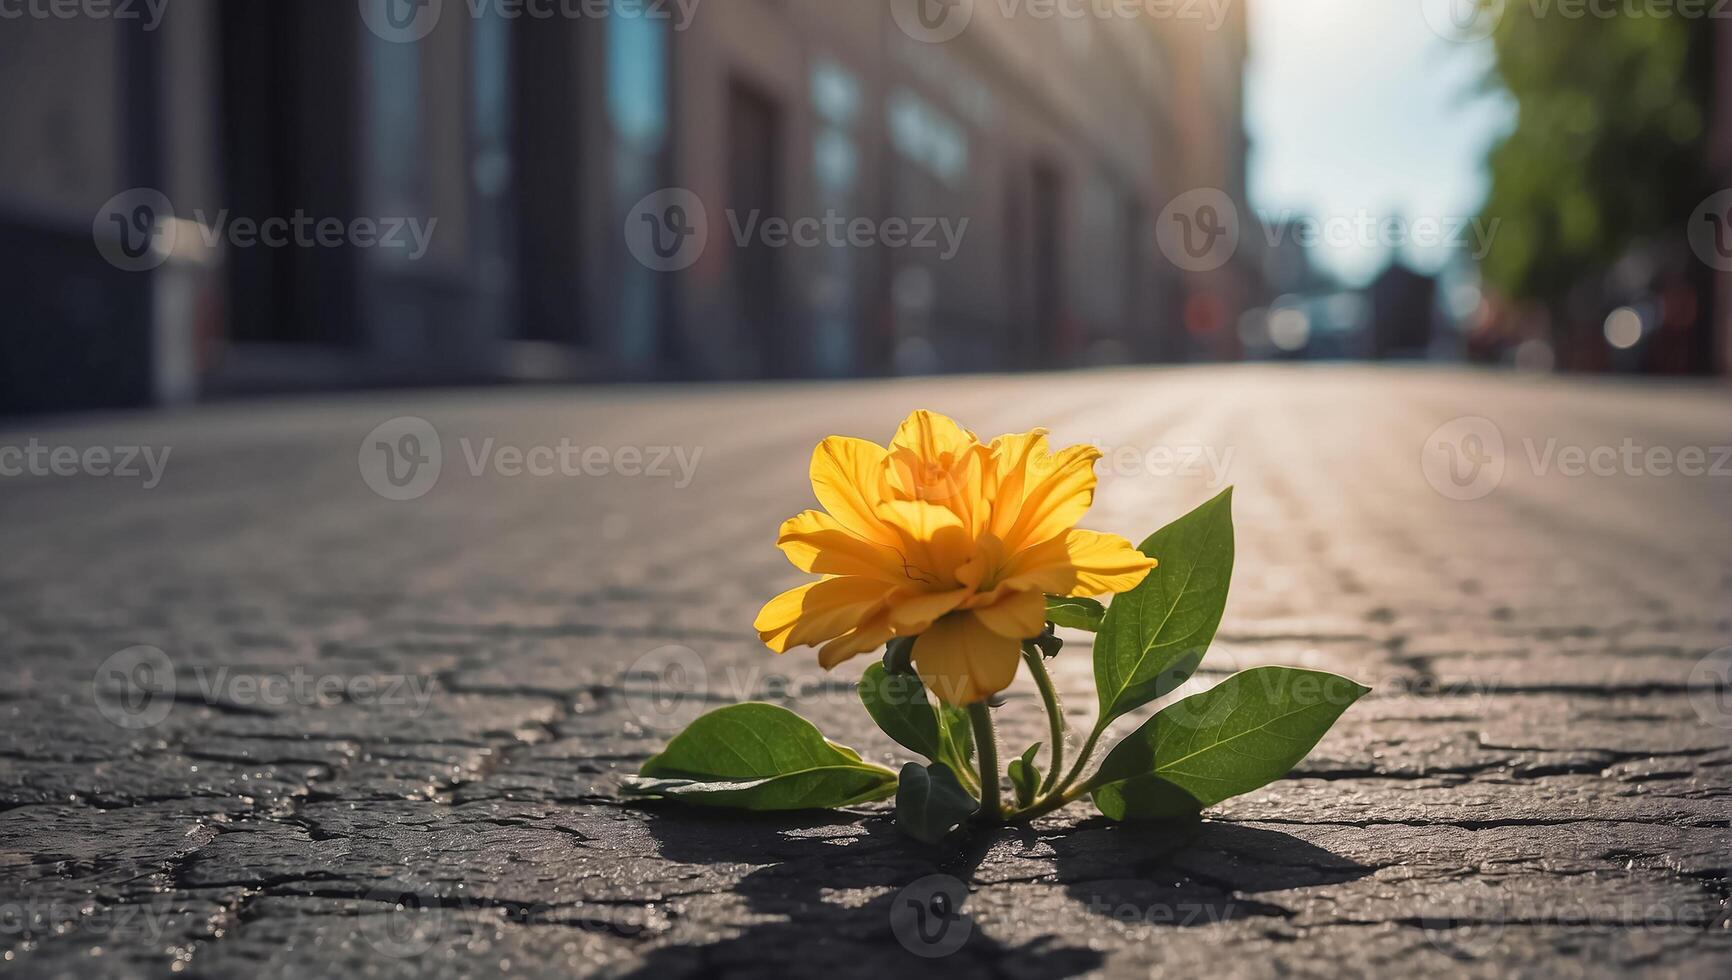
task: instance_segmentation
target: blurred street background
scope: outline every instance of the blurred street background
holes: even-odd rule
[[[1732,24],[1692,5],[1553,5],[1465,0],[1037,0],[306,0],[4,0],[0,27],[0,274],[8,299],[0,344],[0,415],[173,404],[225,396],[401,385],[876,377],[1134,364],[1318,359],[1466,361],[1537,373],[1724,374],[1732,360]]]
[[[0,0],[0,663],[0,975],[40,977],[642,977],[1455,976],[1728,977],[1732,953],[1732,17],[1697,0]],[[1182,826],[1115,826],[1081,804],[1030,827],[922,849],[898,836],[886,806],[736,821],[626,801],[620,783],[703,709],[749,699],[783,703],[879,763],[899,757],[859,707],[854,666],[825,674],[807,650],[773,658],[751,629],[762,602],[805,578],[773,547],[779,522],[811,505],[811,447],[832,433],[883,441],[917,407],[950,413],[985,437],[1037,427],[1104,449],[1089,526],[1138,539],[1233,486],[1238,556],[1226,620],[1191,692],[1263,663],[1333,670],[1375,687],[1290,776]],[[1054,669],[1076,728],[1092,722],[1090,635],[1071,632]],[[966,900],[950,947],[899,926],[933,880]],[[999,714],[1019,746],[1047,736],[1025,676]]]

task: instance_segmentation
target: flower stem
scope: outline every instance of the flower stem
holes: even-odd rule
[[[984,820],[995,824],[1002,822],[1004,816],[1001,799],[1001,781],[999,775],[997,737],[989,706],[982,700],[968,707],[980,760],[981,804],[980,816]]]
[[[964,789],[968,791],[978,799],[980,795],[980,789],[978,785],[978,777],[967,759],[956,752],[939,761],[947,765],[957,777]]]
[[[1058,786],[1056,793],[1063,793],[1071,787],[1081,775],[1100,740],[1105,731],[1106,725],[1098,723],[1091,732],[1084,744],[1073,768]]]
[[[1085,783],[1065,792],[1055,792],[1029,808],[1017,812],[1010,817],[1012,823],[1027,823],[1063,808],[1087,795],[1092,789],[1092,782]]]
[[[1040,789],[1041,794],[1050,794],[1060,777],[1064,763],[1066,729],[1058,693],[1045,664],[1044,658],[1039,649],[1030,644],[1025,644],[1023,648],[1024,657],[1039,689],[1048,716],[1051,743],[1049,765],[1049,771]]]

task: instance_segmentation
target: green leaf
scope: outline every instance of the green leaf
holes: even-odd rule
[[[856,751],[828,741],[814,726],[788,709],[754,702],[722,708],[700,718],[672,740],[663,752],[644,763],[638,778],[627,784],[626,791],[633,795],[659,797],[698,805],[767,811],[832,808],[889,797],[895,792],[896,774],[887,768],[864,762]]]
[[[925,843],[938,843],[978,810],[980,804],[961,785],[953,771],[942,763],[927,767],[914,762],[903,766],[896,796],[896,819],[899,829],[910,836]]]
[[[1139,549],[1160,563],[1137,588],[1117,596],[1106,613],[1094,646],[1094,668],[1103,726],[1127,712],[1165,696],[1185,682],[1198,667],[1222,620],[1234,561],[1234,538],[1231,489],[1150,537]]]
[[[860,697],[868,712],[880,728],[900,745],[932,761],[943,760],[944,736],[939,715],[933,707],[918,675],[890,673],[881,662],[869,666],[864,673],[858,687]]]
[[[899,744],[931,761],[948,763],[957,772],[972,768],[972,725],[965,710],[940,704],[934,707],[918,675],[892,673],[880,663],[868,666],[859,685],[859,695],[868,712],[881,729]]]
[[[974,756],[973,725],[966,709],[940,704],[939,710],[946,739],[946,761],[959,770],[972,770]]]
[[[1338,674],[1265,666],[1237,674],[1216,687],[1162,709],[1110,752],[1093,781],[1095,802],[1104,814],[1116,820],[1172,818],[1192,815],[1223,800],[1255,790],[1284,776],[1310,752],[1345,710],[1370,690]]]
[[[1047,620],[1055,625],[1093,632],[1099,632],[1107,608],[1100,602],[1092,598],[1047,596]]]
[[[1012,761],[1008,768],[1010,778],[1017,795],[1019,805],[1025,807],[1033,803],[1037,794],[1041,781],[1042,774],[1034,761],[1043,743],[1037,743],[1032,746],[1019,758]]]

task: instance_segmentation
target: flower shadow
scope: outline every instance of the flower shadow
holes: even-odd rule
[[[827,814],[721,818],[717,813],[657,808],[646,811],[649,829],[664,859],[697,865],[758,865],[725,891],[750,924],[708,944],[670,945],[653,950],[632,977],[741,975],[897,978],[1001,976],[1008,961],[1039,976],[1073,976],[1100,968],[1105,957],[1085,944],[1042,938],[1013,947],[986,934],[967,915],[967,884],[997,838],[982,835],[951,848],[924,847],[899,834],[891,820],[874,815],[858,821]]]
[[[750,818],[660,807],[643,810],[663,859],[714,869],[719,923],[713,940],[698,935],[651,951],[635,977],[705,974],[862,976],[1000,976],[1010,962],[1027,975],[1073,976],[1102,968],[1106,956],[1089,939],[1099,933],[1099,917],[1160,927],[1194,927],[1252,917],[1287,917],[1288,910],[1257,895],[1340,883],[1366,876],[1371,870],[1285,833],[1225,823],[1116,825],[1102,819],[1047,829],[1016,828],[977,833],[951,847],[925,847],[902,837],[891,820],[877,814],[852,819],[829,813]]]
[[[1288,918],[1293,914],[1272,894],[1349,882],[1372,874],[1372,869],[1293,836],[1273,830],[1214,821],[1120,824],[1098,818],[1082,822],[1045,841],[1068,896],[1090,913],[1131,925],[1198,927],[1253,917]]]

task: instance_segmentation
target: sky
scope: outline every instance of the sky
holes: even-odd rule
[[[1491,61],[1490,43],[1447,38],[1433,29],[1427,15],[1450,0],[1251,0],[1251,61],[1248,70],[1247,122],[1252,142],[1249,177],[1251,207],[1266,221],[1303,215],[1318,219],[1342,244],[1315,247],[1312,262],[1354,286],[1368,281],[1388,263],[1391,251],[1375,235],[1348,230],[1365,225],[1360,216],[1436,219],[1440,233],[1474,218],[1486,194],[1485,154],[1514,118],[1508,98],[1481,92]],[[1403,256],[1422,269],[1432,271],[1453,255],[1449,249],[1406,249]],[[1462,230],[1471,243],[1471,225]]]

